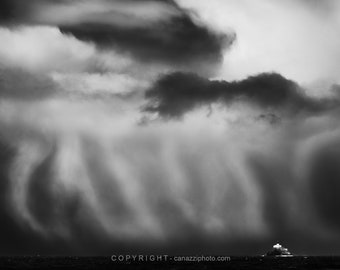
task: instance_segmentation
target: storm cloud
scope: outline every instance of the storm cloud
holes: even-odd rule
[[[114,1],[102,0],[95,3],[91,1],[45,1],[41,0],[27,1],[3,1],[0,16],[5,24],[15,26],[25,23],[32,24],[56,26],[64,33],[72,35],[78,39],[96,44],[100,49],[114,49],[133,56],[143,62],[167,63],[182,68],[200,70],[202,74],[211,74],[216,67],[222,63],[223,53],[233,42],[235,38],[235,33],[218,33],[201,22],[197,15],[186,9],[181,8],[176,2],[171,0],[157,1]],[[155,12],[150,12],[151,8]]]
[[[178,72],[162,76],[146,93],[146,97],[151,100],[145,108],[146,111],[155,112],[164,117],[179,117],[189,111],[201,106],[206,106],[215,103],[221,103],[228,105],[238,102],[247,102],[257,106],[265,111],[269,110],[282,112],[290,115],[301,112],[312,113],[317,113],[334,107],[339,105],[339,101],[332,98],[328,99],[318,99],[307,96],[302,88],[296,83],[276,73],[264,73],[249,77],[243,80],[230,82],[205,79],[195,74]]]

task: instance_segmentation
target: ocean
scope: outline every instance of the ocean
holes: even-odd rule
[[[113,262],[110,257],[79,257],[75,256],[69,257],[35,256],[9,256],[0,258],[0,269],[64,269],[68,268],[85,270],[90,269],[175,269],[236,269],[234,270],[247,269],[257,270],[264,269],[340,269],[340,257],[336,256],[296,256],[283,258],[277,257],[245,257],[230,257],[230,260],[222,262],[175,262],[172,257],[166,262]]]

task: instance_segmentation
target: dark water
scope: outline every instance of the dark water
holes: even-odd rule
[[[124,262],[119,263],[111,261],[110,257],[59,257],[26,256],[22,257],[0,257],[0,269],[63,269],[67,268],[78,269],[160,269],[236,269],[308,269],[340,269],[340,257],[305,257],[297,256],[288,258],[238,257],[231,257],[230,261],[222,262],[174,262],[172,258],[165,262],[140,262],[136,263],[132,262],[128,263]]]

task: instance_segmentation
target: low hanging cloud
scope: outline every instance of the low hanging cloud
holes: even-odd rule
[[[146,111],[158,113],[161,117],[180,117],[189,111],[201,106],[205,106],[217,103],[221,103],[227,105],[237,102],[247,102],[257,106],[264,110],[283,112],[285,114],[293,114],[301,112],[310,113],[317,113],[332,108],[339,105],[339,100],[330,98],[318,99],[312,98],[306,95],[301,87],[296,83],[276,73],[264,73],[249,77],[243,80],[230,82],[205,79],[195,74],[177,72],[162,76],[146,93],[149,102],[145,109]]]

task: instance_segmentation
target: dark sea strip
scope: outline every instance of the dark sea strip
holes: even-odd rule
[[[173,257],[169,257],[166,262],[158,262],[154,261],[142,262],[113,262],[109,256],[105,257],[82,257],[72,256],[68,257],[32,256],[5,256],[0,258],[0,269],[63,269],[67,268],[78,269],[162,269],[256,269],[324,269],[340,269],[340,256],[297,256],[284,258],[276,257],[230,257],[230,260],[223,262],[176,262]]]

